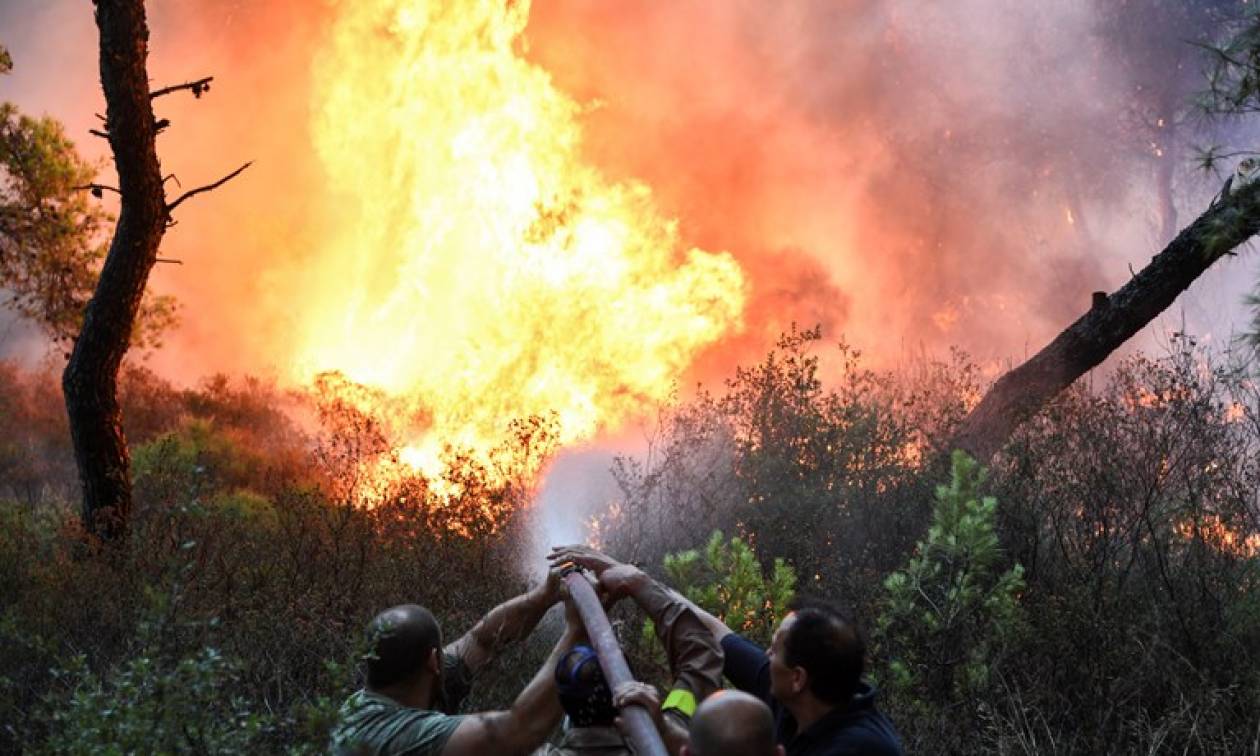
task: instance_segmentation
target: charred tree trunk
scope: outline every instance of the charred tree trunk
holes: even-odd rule
[[[117,375],[127,349],[151,268],[155,263],[168,216],[155,142],[156,130],[146,68],[148,32],[142,0],[98,0],[95,17],[100,34],[100,74],[107,105],[106,127],[117,171],[121,198],[119,217],[95,292],[86,309],[82,329],[63,374],[63,389],[83,495],[82,514],[86,529],[108,540],[124,535],[132,502],[129,458],[117,395]]]
[[[1172,240],[1151,262],[1112,295],[1096,294],[1091,308],[1028,361],[1001,377],[962,422],[952,445],[966,451],[982,462],[989,460],[1020,426],[1081,375],[1096,366],[1164,310],[1211,265],[1260,231],[1260,181],[1239,188],[1213,205]]]

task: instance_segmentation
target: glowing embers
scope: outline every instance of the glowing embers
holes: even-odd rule
[[[1226,523],[1219,516],[1212,514],[1205,514],[1196,518],[1183,520],[1176,527],[1177,533],[1187,540],[1197,540],[1223,552],[1242,558],[1254,557],[1260,553],[1260,533],[1247,533]]]

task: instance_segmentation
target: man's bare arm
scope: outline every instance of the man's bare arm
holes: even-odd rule
[[[562,713],[554,676],[554,669],[562,655],[584,637],[580,620],[574,621],[570,617],[565,633],[537,674],[519,695],[509,710],[464,716],[442,750],[442,756],[478,756],[482,754],[528,754],[541,745],[560,720]]]
[[[513,598],[497,606],[484,616],[473,628],[444,648],[444,653],[461,658],[470,673],[476,673],[496,656],[504,646],[528,636],[551,606],[559,600],[560,577],[556,571],[552,571],[542,584],[528,592]]]

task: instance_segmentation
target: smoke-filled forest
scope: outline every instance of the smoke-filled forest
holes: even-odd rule
[[[734,754],[739,753],[1260,754],[1260,276],[1251,246],[1260,226],[1260,10],[1246,0],[798,0],[621,0],[0,0],[0,753]],[[578,651],[598,660],[586,679],[567,663]],[[389,738],[362,724],[364,714],[389,718]],[[582,750],[593,732],[622,750]],[[765,742],[736,732],[764,721]]]

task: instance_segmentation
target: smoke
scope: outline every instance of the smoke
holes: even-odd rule
[[[1038,347],[1087,307],[1090,291],[1117,287],[1162,245],[1155,182],[1159,159],[1125,117],[1134,110],[1134,76],[1105,32],[1105,0],[960,0],[943,5],[900,0],[710,1],[591,3],[580,0],[535,0],[522,52],[550,72],[560,87],[589,105],[585,149],[594,162],[616,177],[638,177],[649,184],[690,245],[733,253],[752,281],[745,330],[709,350],[686,380],[724,375],[734,363],[758,357],[789,324],[823,324],[828,338],[844,335],[879,361],[893,361],[906,351],[960,345],[983,360],[1016,358]],[[234,182],[181,208],[162,255],[184,262],[155,269],[153,288],[181,299],[183,325],[150,360],[158,371],[186,382],[212,372],[284,373],[303,268],[329,230],[330,188],[311,150],[312,70],[337,1],[154,0],[151,4],[151,75],[157,85],[214,74],[213,90],[200,100],[180,95],[158,101],[159,112],[173,123],[158,145],[163,164],[186,188],[214,180],[250,158],[256,165]],[[0,3],[0,30],[17,63],[0,96],[65,121],[86,152],[104,158],[103,142],[85,136],[103,106],[96,81],[95,31],[89,8],[73,0]],[[1182,305],[1215,328],[1238,318],[1238,262],[1198,287]],[[1173,155],[1183,220],[1195,214],[1211,191],[1194,180],[1185,139]],[[1151,66],[1191,61],[1176,30],[1142,36]]]
[[[975,0],[937,4],[903,1],[763,3],[747,1],[597,4],[562,0],[537,4],[530,30],[531,52],[570,91],[600,104],[590,117],[588,140],[599,164],[646,179],[680,217],[685,231],[708,249],[729,249],[753,273],[753,337],[737,341],[741,360],[790,323],[823,323],[829,336],[842,332],[877,359],[894,359],[905,346],[961,346],[984,359],[1016,357],[1046,341],[1087,307],[1091,291],[1118,287],[1161,246],[1156,196],[1158,163],[1173,160],[1181,204],[1202,208],[1205,189],[1192,173],[1188,138],[1157,156],[1147,136],[1129,117],[1149,96],[1125,60],[1139,53],[1150,71],[1180,72],[1196,65],[1186,31],[1153,4],[1148,18],[1136,6],[1116,23],[1151,25],[1140,50],[1114,45],[1111,16],[1119,5],[1073,0],[1045,3]],[[1170,109],[1180,107],[1191,90],[1167,92]]]
[[[617,453],[637,453],[642,450],[633,444],[623,444],[618,447],[602,444],[581,447],[562,451],[550,464],[543,482],[535,498],[533,537],[524,566],[530,576],[536,577],[544,571],[545,558],[551,547],[586,542],[590,518],[606,510],[607,506],[618,500],[622,495],[609,471]]]
[[[172,124],[159,138],[158,150],[164,173],[175,174],[167,190],[172,195],[216,180],[249,159],[256,163],[232,183],[183,204],[163,242],[162,257],[182,263],[156,265],[149,281],[152,289],[179,299],[181,325],[148,360],[152,368],[187,384],[217,372],[274,374],[284,358],[292,298],[301,295],[288,282],[325,230],[327,194],[307,136],[311,59],[330,8],[322,3],[260,3],[231,0],[162,0],[148,4],[151,31],[149,71],[155,87],[214,75],[210,92],[197,100],[185,92],[155,100],[155,112]],[[0,2],[0,43],[10,48],[15,65],[11,76],[0,79],[0,98],[14,101],[25,113],[50,115],[63,122],[82,153],[102,163],[101,181],[113,183],[113,168],[105,141],[87,135],[105,108],[98,81],[97,34],[90,7],[70,0],[39,2]]]

